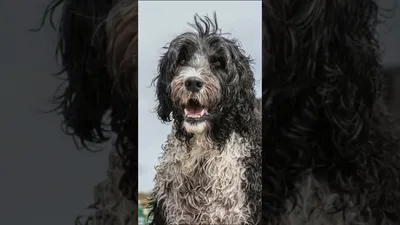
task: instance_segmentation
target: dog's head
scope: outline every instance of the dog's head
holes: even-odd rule
[[[158,103],[157,112],[160,119],[165,122],[171,121],[171,116],[178,123],[178,127],[183,128],[188,134],[202,133],[221,123],[222,117],[231,114],[246,116],[242,114],[254,109],[254,101],[255,97],[253,73],[251,69],[251,59],[245,55],[237,40],[227,38],[219,31],[215,13],[213,20],[206,16],[202,18],[195,14],[194,23],[190,25],[198,32],[186,32],[177,37],[169,44],[168,49],[159,62],[159,73],[155,80],[156,84]]]

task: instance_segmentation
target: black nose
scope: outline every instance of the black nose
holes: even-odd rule
[[[203,81],[200,79],[196,77],[190,77],[185,80],[185,86],[187,90],[192,92],[196,92],[200,91],[203,85]]]

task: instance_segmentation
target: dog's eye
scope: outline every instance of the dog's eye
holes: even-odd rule
[[[184,65],[186,62],[187,61],[183,59],[181,60],[180,60],[179,64],[182,65]]]
[[[210,64],[212,64],[210,65],[214,68],[223,68],[224,66],[223,61],[220,59],[212,59]]]
[[[210,59],[210,63],[211,67],[216,68],[223,68],[224,66],[224,62],[222,58],[217,56],[212,56]]]
[[[212,63],[213,67],[219,68],[221,66],[221,62],[220,61],[216,61]]]

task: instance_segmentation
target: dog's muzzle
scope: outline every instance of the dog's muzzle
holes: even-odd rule
[[[186,102],[183,106],[185,117],[186,120],[192,122],[199,122],[205,119],[205,115],[208,113],[208,109],[200,103],[199,99],[196,97],[203,88],[204,84],[203,80],[197,77],[192,76],[185,79],[184,82],[185,89],[189,92],[190,92],[192,97]]]

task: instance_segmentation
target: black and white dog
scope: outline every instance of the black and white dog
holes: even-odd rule
[[[251,65],[252,61],[243,51],[236,40],[227,38],[219,31],[215,13],[213,18],[195,16],[192,26],[196,31],[181,34],[172,41],[159,62],[159,74],[155,79],[158,101],[157,114],[163,122],[173,121],[173,127],[164,146],[160,164],[156,169],[155,186],[152,202],[153,224],[256,224],[260,221],[261,196],[261,119],[256,108],[255,83]]]

